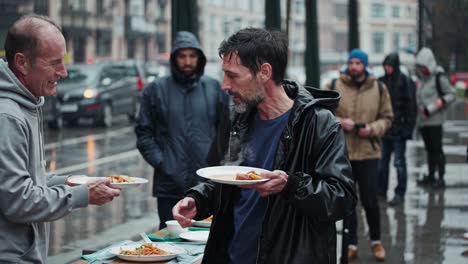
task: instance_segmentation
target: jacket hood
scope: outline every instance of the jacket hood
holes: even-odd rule
[[[199,79],[204,73],[204,68],[206,64],[206,57],[201,48],[199,43],[197,39],[193,33],[185,31],[178,32],[174,41],[173,46],[170,57],[171,71],[175,79],[180,82],[185,83],[189,83]],[[195,78],[188,78],[183,75],[179,70],[176,63],[175,55],[178,50],[188,48],[197,49],[199,56],[198,63],[196,71],[196,75]]]
[[[9,98],[28,109],[36,109],[44,104],[44,98],[42,97],[36,98],[18,79],[10,69],[5,61],[0,59],[0,97]]]
[[[390,65],[394,68],[394,72],[397,71],[399,71],[400,63],[399,55],[396,53],[392,53],[385,57],[385,58],[382,64],[383,66],[386,65]]]
[[[295,82],[287,80],[283,80],[283,86],[286,92],[290,98],[294,98],[295,100],[293,108],[295,116],[294,118],[294,122],[298,121],[300,117],[302,112],[308,108],[314,106],[322,107],[327,109],[334,113],[338,106],[340,98],[340,94],[338,92],[330,90],[323,90],[312,87],[304,86],[304,87]]]
[[[432,74],[436,72],[438,67],[433,53],[431,49],[425,47],[420,50],[417,55],[415,61],[416,65],[420,65],[426,67]]]

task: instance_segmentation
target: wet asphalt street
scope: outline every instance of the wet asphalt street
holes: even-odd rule
[[[91,176],[103,176],[111,174],[127,174],[131,176],[147,178],[151,182],[140,187],[123,190],[122,195],[111,203],[103,206],[93,206],[75,211],[66,217],[52,223],[49,257],[47,263],[68,263],[79,258],[82,249],[98,249],[121,240],[130,239],[138,240],[138,233],[143,232],[155,231],[159,223],[156,214],[156,200],[151,195],[152,181],[152,169],[141,157],[135,147],[135,137],[132,125],[123,115],[112,129],[97,128],[85,123],[77,127],[66,127],[60,131],[46,130],[45,137],[48,168],[58,174],[85,174]],[[459,102],[449,112],[450,121],[444,125],[444,149],[447,159],[446,188],[441,190],[416,186],[416,179],[427,171],[422,140],[417,137],[407,144],[407,158],[409,178],[407,195],[404,205],[395,208],[387,206],[386,201],[381,201],[382,240],[387,252],[387,263],[418,263],[431,264],[445,263],[449,264],[468,263],[468,240],[463,239],[463,233],[468,231],[468,164],[466,160],[466,147],[468,143],[468,115],[465,111],[463,102]],[[351,263],[376,263],[372,257],[362,216],[359,222],[359,258]],[[393,189],[396,184],[396,171],[392,168],[390,176],[389,200],[393,197]]]

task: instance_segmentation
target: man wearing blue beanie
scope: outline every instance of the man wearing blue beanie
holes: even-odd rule
[[[339,92],[341,97],[336,114],[345,133],[348,153],[351,162],[353,179],[358,186],[360,201],[365,212],[370,236],[372,253],[376,260],[384,262],[386,254],[381,242],[380,215],[377,194],[378,166],[381,155],[380,139],[391,125],[393,117],[392,107],[389,94],[384,84],[380,83],[377,79],[366,71],[368,64],[368,55],[360,49],[353,49],[349,55],[347,68],[336,81],[332,82],[331,88]],[[355,211],[349,218],[349,226],[350,234],[348,252],[348,259],[352,260],[358,257],[357,244],[357,215]]]
[[[364,69],[368,67],[368,56],[365,52],[358,48],[355,48],[350,52],[348,60],[348,65],[351,59],[356,59],[360,60],[360,62],[364,65]]]

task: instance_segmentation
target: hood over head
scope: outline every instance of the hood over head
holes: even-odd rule
[[[9,98],[28,109],[34,110],[43,105],[44,103],[44,98],[42,97],[37,98],[22,84],[8,66],[8,65],[5,61],[0,59],[0,97],[5,98]]]
[[[171,51],[170,59],[171,71],[173,75],[176,80],[182,83],[189,83],[198,80],[202,76],[204,72],[204,68],[206,64],[206,57],[201,49],[200,45],[196,37],[193,33],[186,31],[179,31],[176,35],[176,37],[173,43],[173,47]],[[181,49],[185,49],[186,48],[191,48],[197,50],[199,55],[198,64],[196,69],[196,73],[194,78],[187,78],[181,73],[177,67],[175,55],[177,51]]]
[[[436,73],[438,66],[437,68],[437,63],[435,59],[434,55],[431,49],[425,47],[420,50],[416,56],[415,63],[416,65],[420,65],[426,67],[429,71],[432,74]]]
[[[386,56],[382,64],[383,66],[388,65],[392,66],[393,68],[393,73],[390,75],[394,75],[400,72],[400,61],[399,56],[398,54],[394,52]],[[385,75],[387,75],[386,72],[385,73]],[[385,69],[383,70],[385,71]]]

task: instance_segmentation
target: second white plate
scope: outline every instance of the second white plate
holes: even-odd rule
[[[205,242],[208,240],[209,232],[210,231],[188,231],[190,232],[185,232],[180,234],[179,237],[189,241],[200,242]]]
[[[131,178],[134,182],[118,183],[111,183],[110,186],[114,188],[120,188],[120,189],[128,187],[133,187],[138,186],[138,185],[147,183],[148,181],[147,179],[135,177],[131,177]],[[104,178],[106,177],[90,177],[83,175],[75,175],[77,176],[72,176],[67,180],[71,183],[78,184],[78,185],[87,184],[87,182]]]

